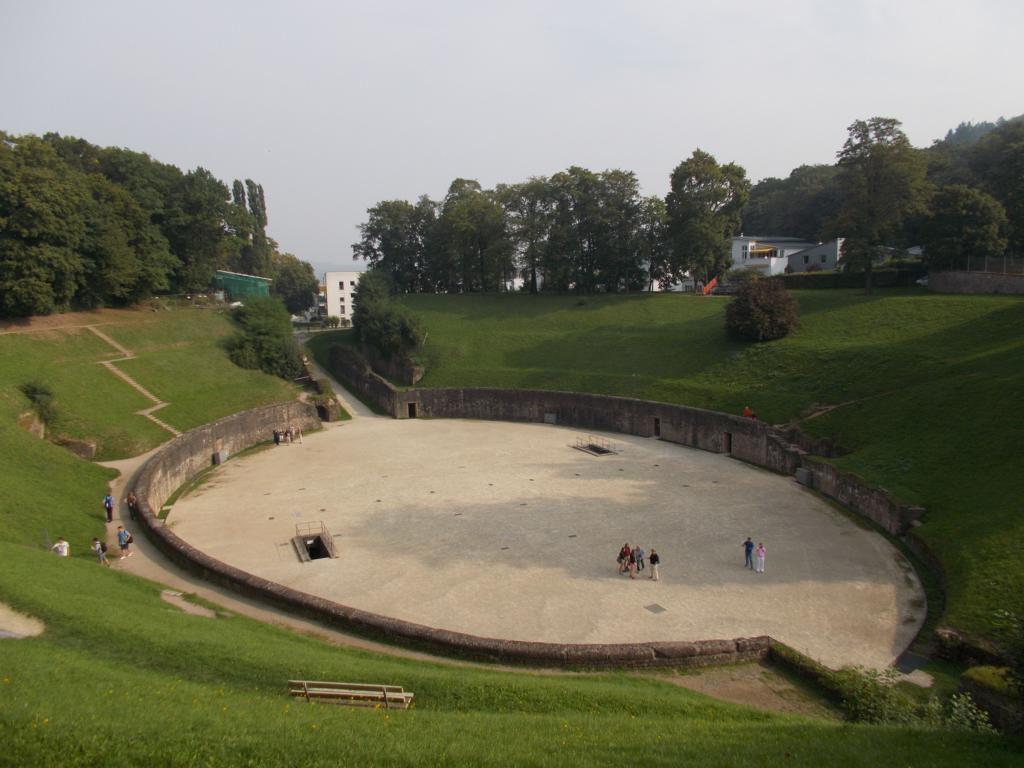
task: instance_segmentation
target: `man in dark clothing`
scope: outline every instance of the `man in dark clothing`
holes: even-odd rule
[[[745,552],[745,567],[752,569],[754,568],[752,555],[754,544],[749,536],[743,544]]]

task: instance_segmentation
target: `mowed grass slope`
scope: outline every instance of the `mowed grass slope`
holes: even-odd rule
[[[96,441],[98,460],[116,459],[140,454],[171,438],[169,433],[136,412],[153,404],[98,362],[122,357],[120,352],[81,325],[90,321],[134,351],[136,345],[142,352],[141,358],[116,365],[145,380],[147,388],[174,404],[160,412],[161,417],[183,430],[256,405],[295,397],[295,388],[263,373],[241,370],[229,362],[217,343],[232,328],[227,318],[209,311],[186,309],[165,312],[115,311],[71,316],[62,327],[60,317],[47,318],[48,327],[0,335],[0,540],[38,547],[63,535],[72,543],[72,555],[87,558],[90,538],[103,535],[102,499],[114,472],[81,459],[17,427],[18,416],[31,410],[31,404],[18,388],[27,381],[39,380],[53,390],[56,415],[50,434]],[[170,357],[176,364],[164,365]]]
[[[163,765],[618,765],[624,760],[652,766],[732,766],[756,760],[759,765],[1015,765],[1021,760],[1021,741],[1003,738],[841,724],[768,714],[714,701],[668,684],[626,675],[532,675],[445,666],[345,649],[236,616],[211,619],[187,615],[159,600],[159,586],[96,564],[86,547],[104,529],[99,501],[112,473],[18,429],[13,420],[27,405],[15,386],[50,358],[63,363],[49,375],[59,393],[64,380],[105,352],[84,338],[58,336],[19,357],[4,355],[0,411],[0,600],[47,623],[42,637],[0,641],[0,763],[20,766]],[[202,391],[211,385],[191,363],[212,359],[221,321],[158,314],[160,322],[104,329],[141,353],[138,363],[165,360],[190,349],[206,351],[164,367],[147,385],[160,393],[195,391],[195,418],[215,417],[226,404],[216,399],[206,406]],[[286,697],[285,680],[298,677],[400,683],[417,694],[415,710],[398,713],[300,704]],[[95,381],[118,427],[136,404],[113,376]],[[72,541],[72,558],[63,561],[42,550],[42,529]],[[236,388],[235,411],[247,406],[253,397],[242,379],[227,377],[224,386]],[[14,349],[10,337],[0,337],[0,351]],[[90,416],[68,402],[68,413]]]
[[[625,751],[630,762],[647,766],[733,766],[755,761],[762,766],[823,765],[1015,765],[1021,758],[1020,740],[904,729],[858,726],[769,714],[718,702],[663,682],[624,675],[548,676],[451,667],[340,648],[235,616],[210,619],[186,615],[159,600],[158,586],[81,559],[62,560],[15,545],[0,543],[0,598],[46,621],[47,631],[36,639],[0,641],[0,730],[5,764],[42,766],[133,765],[249,765],[548,766],[621,764]],[[285,681],[291,677],[390,682],[416,692],[415,708],[404,713],[303,704],[287,698]]]
[[[83,327],[55,327],[31,332],[0,334],[0,407],[13,414],[29,411],[29,402],[17,387],[35,378],[53,389],[57,414],[52,433],[96,441],[98,460],[123,458],[144,452],[169,439],[169,433],[135,412],[151,406],[152,402],[98,363],[102,360],[116,360],[115,365],[168,405],[157,414],[162,420],[183,431],[244,409],[295,398],[296,387],[261,372],[241,369],[229,361],[219,344],[234,329],[229,319],[220,312],[187,308],[160,312],[133,311],[105,312],[97,318],[97,328],[138,356],[121,361],[122,353]],[[75,323],[82,323],[81,315],[76,315]]]
[[[801,308],[802,328],[786,340],[747,346],[730,339],[723,330],[726,299],[671,295],[585,297],[559,296],[409,296],[403,300],[423,319],[427,332],[423,386],[474,386],[539,388],[611,394],[680,403],[736,413],[749,403],[762,419],[777,423],[793,421],[821,406],[843,406],[802,424],[811,433],[834,436],[851,452],[835,463],[929,509],[921,534],[945,564],[949,585],[946,621],[970,632],[986,635],[996,609],[1022,607],[1024,565],[1019,542],[1024,540],[1024,413],[1018,405],[1024,393],[1024,300],[1017,297],[935,295],[922,292],[881,290],[868,297],[857,291],[795,291]]]

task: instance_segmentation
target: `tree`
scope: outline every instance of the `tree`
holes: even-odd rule
[[[302,261],[291,254],[274,252],[272,256],[273,272],[272,292],[281,299],[289,312],[297,315],[314,305],[318,289],[318,282],[312,267],[308,262]]]
[[[1005,253],[1007,242],[1005,235],[1007,220],[1003,206],[991,196],[979,190],[961,185],[953,185],[941,189],[933,200],[931,215],[925,222],[922,234],[927,263],[933,268],[945,268],[965,265],[970,258],[980,260],[990,257],[1001,257]]]
[[[974,148],[969,162],[981,188],[1001,203],[1008,217],[1010,249],[1017,255],[1024,255],[1024,119],[1014,119],[1003,124],[983,137]]]
[[[638,240],[638,257],[641,264],[646,264],[648,280],[647,290],[653,290],[653,284],[657,281],[663,289],[676,282],[670,272],[670,253],[668,245],[668,220],[667,209],[664,199],[653,195],[643,199],[640,206]]]
[[[258,369],[291,381],[301,375],[304,371],[300,353],[293,334],[289,314],[280,300],[276,298],[254,298],[249,299],[234,311],[233,318],[240,328],[239,332],[225,342],[230,359],[241,367]]]
[[[675,168],[671,176],[671,190],[666,198],[670,252],[668,273],[676,278],[688,271],[697,274],[706,281],[727,269],[730,263],[729,239],[739,231],[741,211],[748,198],[750,187],[744,168],[734,163],[720,165],[712,155],[697,148],[690,157]]]
[[[175,288],[185,291],[205,289],[211,284],[214,271],[218,268],[221,242],[226,230],[225,224],[228,207],[229,193],[226,186],[205,169],[198,168],[181,177],[169,192],[163,227],[173,251],[182,262],[175,279]]]
[[[424,260],[427,236],[435,220],[434,203],[424,196],[417,205],[401,200],[382,201],[367,211],[368,220],[359,226],[361,237],[360,241],[352,245],[354,259],[366,259],[371,269],[380,271],[388,275],[396,290],[403,292],[413,292],[423,290],[428,270]]]
[[[893,244],[900,234],[901,226],[907,218],[926,210],[927,189],[925,159],[911,144],[901,129],[899,121],[891,118],[875,117],[865,121],[860,119],[849,126],[847,139],[838,155],[842,201],[835,225],[837,232],[847,238],[844,247],[844,257],[850,265],[858,260],[865,271],[865,292],[871,294],[872,262],[879,247]]]
[[[494,192],[483,191],[476,180],[455,179],[442,206],[438,225],[443,236],[440,246],[445,250],[452,263],[458,267],[460,289],[476,291],[500,291],[509,281],[512,271],[513,246],[508,234],[504,212]]]
[[[838,169],[831,165],[798,166],[786,179],[769,178],[762,180],[751,189],[749,199],[742,213],[741,230],[747,234],[795,236],[807,240],[820,240],[829,221],[834,218],[839,208],[840,196],[838,181]]]
[[[403,306],[392,298],[393,285],[384,271],[370,271],[363,275],[354,292],[353,326],[360,341],[374,347],[385,355],[405,355],[423,344],[424,336],[418,320]]]
[[[543,266],[543,257],[552,222],[554,199],[548,180],[543,177],[533,177],[523,183],[498,187],[496,193],[504,208],[508,224],[510,238],[515,248],[519,273],[531,293],[537,293],[539,289],[539,279]]]
[[[89,191],[84,175],[70,168],[50,145],[35,137],[11,138],[0,134],[0,313],[7,315],[46,314],[69,306],[81,286],[86,267],[79,250],[86,233],[85,211],[89,206]]]

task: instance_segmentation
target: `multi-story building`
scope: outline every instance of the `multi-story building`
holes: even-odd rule
[[[325,307],[324,311],[326,316],[336,316],[351,322],[353,305],[353,294],[360,278],[363,273],[358,271],[334,271],[324,273]]]

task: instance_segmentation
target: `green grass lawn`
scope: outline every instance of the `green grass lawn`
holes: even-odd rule
[[[57,415],[52,432],[74,438],[96,440],[99,459],[105,459],[138,454],[166,439],[166,431],[134,413],[152,403],[97,362],[119,356],[110,346],[85,329],[68,329],[26,334],[0,335],[0,405],[5,423],[13,421],[11,415],[29,410],[29,402],[17,388],[30,379],[37,379],[50,386],[54,394]]]
[[[138,356],[115,364],[156,396],[170,404],[159,412],[160,419],[183,431],[241,410],[295,398],[298,388],[275,377],[234,366],[220,347],[220,341],[234,329],[227,317],[213,310],[180,309],[160,312],[123,312],[101,326],[103,331]],[[30,379],[39,379],[53,388],[58,416],[52,432],[70,437],[96,440],[98,460],[122,458],[142,453],[169,439],[169,433],[135,412],[153,405],[150,401],[97,362],[121,357],[109,344],[82,328],[66,328],[26,334],[0,334],[0,407],[14,414],[29,410],[29,403],[17,387]]]
[[[43,378],[53,386],[67,432],[98,439],[103,455],[117,456],[164,439],[146,432],[148,423],[132,415],[141,405],[133,390],[94,364],[111,350],[87,332],[69,330],[0,338],[0,600],[46,622],[45,634],[26,640],[0,640],[0,764],[43,766],[138,765],[617,765],[625,761],[657,766],[814,765],[1019,765],[1024,754],[1020,739],[865,726],[771,714],[719,702],[657,680],[624,674],[546,675],[447,666],[347,649],[236,616],[211,619],[189,616],[159,600],[159,586],[96,564],[86,547],[104,528],[100,500],[113,473],[19,429],[14,419],[29,406],[16,387],[29,377]],[[835,392],[877,395],[878,408],[848,422],[816,421],[816,428],[837,430],[856,450],[842,461],[887,462],[897,447],[878,455],[875,420],[914,421],[861,368],[842,359],[852,349],[871,345],[850,340],[875,311],[853,294],[834,294],[840,312],[868,314],[859,320],[824,320],[843,335],[826,349],[814,349],[811,307],[818,300],[805,299],[805,328],[792,340],[757,348],[735,346],[720,333],[721,303],[676,297],[573,299],[419,297],[409,300],[428,322],[428,385],[481,384],[578,388],[733,408],[747,400],[775,420],[800,411],[804,399],[798,386],[787,387],[786,365],[822,388],[813,400],[828,403]],[[140,355],[124,369],[173,405],[163,411],[183,428],[293,392],[291,386],[230,366],[217,342],[231,327],[213,312],[141,313],[103,329]],[[934,340],[960,326],[951,307],[939,305],[912,332],[929,341],[914,352],[940,377],[903,373],[901,393],[916,407],[955,370],[957,391],[973,386],[969,360],[1014,357],[1018,303],[962,303],[993,340],[985,349]],[[396,713],[300,704],[285,696],[285,680],[296,677],[399,683],[417,694],[415,709]],[[977,448],[976,466],[990,442],[959,434],[968,415],[951,422],[935,415],[957,440]],[[69,538],[73,557],[63,561],[43,550],[44,536]],[[939,462],[941,455],[909,451],[912,493],[922,463]],[[881,347],[868,353],[869,369],[898,371]],[[937,500],[926,528],[936,536],[944,509]],[[827,377],[844,370],[849,381],[833,387]],[[983,564],[995,555],[961,546]],[[921,299],[900,294],[880,297],[883,303]],[[997,392],[974,388],[966,394],[991,398]],[[972,512],[967,520],[978,529],[985,522]],[[907,344],[908,328],[890,345]],[[848,418],[846,408],[826,419]]]
[[[776,423],[795,420],[816,406],[856,402],[803,424],[812,433],[835,436],[851,452],[835,463],[929,509],[921,533],[945,564],[950,581],[945,620],[972,633],[986,634],[994,610],[1023,605],[1024,560],[1019,553],[1024,527],[1019,501],[1024,495],[1024,418],[1016,402],[1024,395],[1024,301],[1020,297],[935,295],[916,291],[880,290],[868,297],[857,291],[797,291],[802,321],[800,330],[784,341],[745,346],[725,336],[723,315],[727,299],[674,295],[600,296],[408,296],[404,300],[424,321],[428,339],[422,357],[428,369],[421,386],[479,386],[536,388],[603,393],[682,403],[736,413],[748,404],[764,419]]]
[[[157,586],[78,557],[67,561],[20,546],[0,542],[0,598],[46,622],[47,630],[40,638],[3,642],[0,675],[0,728],[7,765],[135,765],[445,765],[546,766],[619,764],[624,752],[640,765],[736,766],[757,757],[757,765],[1014,765],[1022,758],[1020,740],[846,724],[770,714],[720,702],[656,680],[619,674],[555,676],[449,667],[336,647],[237,616],[214,619],[189,616],[159,601]],[[302,704],[288,699],[284,682],[292,677],[390,682],[416,692],[415,708],[403,713]]]

